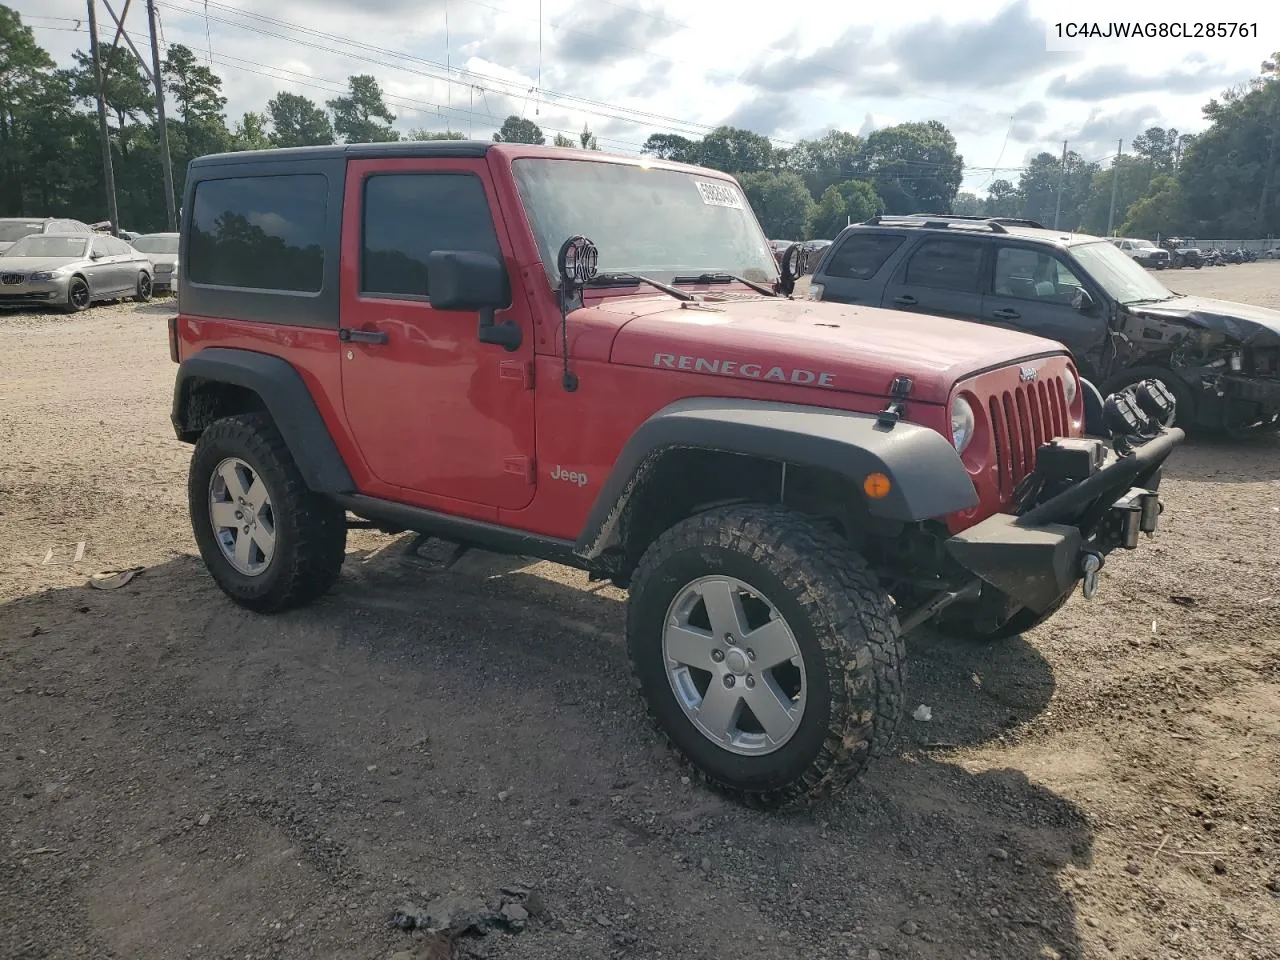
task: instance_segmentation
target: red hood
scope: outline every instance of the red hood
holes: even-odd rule
[[[1050,340],[975,323],[884,309],[812,301],[765,298],[737,299],[680,305],[667,298],[614,298],[580,313],[603,312],[632,314],[613,340],[610,360],[618,364],[676,369],[721,376],[801,384],[885,397],[895,376],[904,375],[913,379],[911,398],[925,402],[945,403],[954,384],[977,371],[1004,366],[1032,357],[1067,352],[1061,344]]]

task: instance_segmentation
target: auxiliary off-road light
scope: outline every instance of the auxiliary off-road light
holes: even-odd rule
[[[951,429],[954,445],[958,453],[963,453],[971,441],[973,436],[975,425],[975,419],[972,407],[967,400],[962,397],[957,397],[952,401],[951,412]]]
[[[1176,411],[1176,398],[1166,385],[1157,380],[1146,380],[1136,386],[1134,394],[1140,408],[1151,419],[1164,426],[1171,424]]]
[[[1130,437],[1143,435],[1151,429],[1151,422],[1129,393],[1117,393],[1108,398],[1104,406],[1104,417],[1112,435],[1119,437]]]

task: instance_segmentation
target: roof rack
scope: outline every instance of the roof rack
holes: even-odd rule
[[[878,215],[863,222],[868,225],[890,225],[915,226],[938,229],[976,227],[985,227],[993,233],[1009,233],[1005,226],[1018,226],[1039,229],[1045,229],[1042,224],[1030,219],[947,214],[908,214],[904,215]]]

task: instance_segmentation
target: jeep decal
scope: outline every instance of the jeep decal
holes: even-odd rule
[[[767,367],[763,364],[752,362],[742,363],[731,360],[659,353],[654,353],[652,366],[737,377],[803,385],[834,386],[834,374],[827,372],[817,372],[801,368],[784,368],[780,366]]]
[[[570,471],[557,464],[554,468],[551,474],[551,478],[582,487],[588,483],[588,476],[584,473],[574,471]]]

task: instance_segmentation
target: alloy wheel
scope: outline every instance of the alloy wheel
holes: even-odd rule
[[[211,477],[209,488],[209,516],[216,541],[225,559],[238,572],[246,576],[259,576],[269,567],[276,550],[276,523],[271,498],[261,478],[251,466],[240,458],[230,457],[220,462]]]

